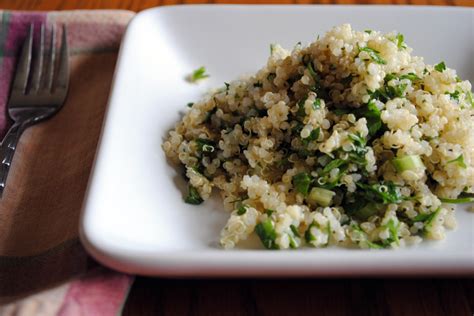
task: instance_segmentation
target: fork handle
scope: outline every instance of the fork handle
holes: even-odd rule
[[[6,183],[8,175],[13,158],[19,139],[21,135],[25,129],[25,124],[15,122],[10,128],[2,141],[0,145],[0,160],[1,164],[0,171],[0,197],[2,196]]]

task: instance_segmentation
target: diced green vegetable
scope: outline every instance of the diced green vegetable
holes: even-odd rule
[[[370,184],[365,184],[357,181],[356,186],[364,190],[363,194],[365,195],[366,200],[371,201],[378,201],[384,204],[397,203],[401,202],[401,195],[397,189],[397,186],[391,182]]]
[[[399,244],[398,230],[399,224],[395,224],[395,221],[392,219],[391,218],[387,224],[387,226],[389,231],[390,237],[388,241],[390,243],[395,242],[398,246]]]
[[[440,206],[436,211],[430,214],[424,222],[424,233],[426,233],[430,231],[432,227],[432,225],[436,217],[437,217],[441,210]]]
[[[189,204],[198,205],[202,203],[203,201],[203,200],[200,195],[196,188],[191,185],[189,185],[188,190],[188,195],[184,198],[185,202]]]
[[[402,49],[406,49],[407,47],[407,46],[404,41],[404,37],[403,34],[399,33],[398,33],[396,37],[396,41],[398,49],[400,50]]]
[[[313,221],[313,223],[311,223],[305,232],[305,239],[307,243],[311,243],[311,242],[316,240],[315,236],[311,233],[311,229],[312,227],[316,227],[316,225]]]
[[[316,203],[319,205],[324,206],[328,206],[331,204],[332,200],[335,195],[335,192],[323,188],[317,187],[313,187],[308,197],[308,201],[311,203]]]
[[[304,107],[307,98],[306,97],[302,99],[298,102],[298,110],[296,114],[297,116],[302,118],[306,116],[305,107],[305,105]]]
[[[310,142],[318,139],[320,133],[320,129],[319,127],[316,129],[312,130],[310,134],[307,138],[303,138],[302,141],[303,145],[307,146],[309,143]]]
[[[290,225],[290,228],[293,233],[296,237],[301,237],[299,232],[296,226],[294,225]]]
[[[242,204],[238,207],[237,211],[237,215],[244,215],[247,211],[247,207],[249,206]]]
[[[414,82],[422,79],[419,77],[414,73],[410,72],[411,73],[401,75],[399,78],[400,80],[407,79],[413,82]]]
[[[206,74],[206,70],[204,66],[201,67],[193,71],[192,75],[191,73],[191,78],[190,78],[192,82],[195,82],[202,79],[209,77],[209,74]]]
[[[298,192],[304,195],[304,196],[308,195],[309,189],[311,182],[311,178],[308,173],[303,172],[298,174],[293,177],[293,184]]]
[[[276,211],[271,209],[266,209],[265,212],[267,215],[267,216],[271,217],[270,216]]]
[[[405,156],[393,159],[393,161],[392,162],[395,168],[398,172],[402,172],[408,170],[417,170],[421,168],[424,168],[424,165],[419,155],[408,155],[406,156]]]
[[[466,94],[466,99],[469,104],[470,102],[471,107],[473,107],[474,109],[474,99],[473,95],[471,91],[468,91]]]
[[[273,222],[269,219],[266,219],[266,220],[256,225],[255,230],[256,233],[259,237],[261,241],[265,248],[270,249],[279,249],[278,245],[276,245],[275,241],[277,236],[275,231]]]
[[[467,167],[467,165],[465,164],[463,155],[462,154],[460,155],[456,158],[447,162],[448,164],[451,163],[455,163],[460,167],[464,169],[468,168]]]
[[[332,170],[335,168],[337,168],[347,163],[347,161],[340,159],[335,159],[330,162],[323,168],[322,173],[323,175],[327,174]]]
[[[474,202],[474,194],[467,193],[463,192],[456,199],[444,198],[439,197],[440,201],[444,203],[453,204],[462,204],[467,203]]]
[[[314,110],[316,110],[320,108],[321,106],[321,99],[317,98],[316,97],[315,101],[314,101],[312,106]]]
[[[365,117],[367,121],[367,125],[369,130],[369,134],[372,138],[382,126],[381,116],[381,112],[377,106],[376,105],[374,100],[370,100],[368,104],[359,108],[356,110],[354,112],[357,117]]]
[[[443,60],[442,62],[441,62],[434,66],[434,69],[439,72],[444,72],[442,71],[446,70],[446,66]]]
[[[367,52],[370,57],[375,63],[380,64],[386,64],[386,61],[380,57],[380,52],[376,50],[369,47],[359,47],[359,50],[365,52]]]
[[[457,90],[452,93],[447,92],[444,94],[448,94],[450,97],[452,99],[456,101],[459,101],[460,92]]]

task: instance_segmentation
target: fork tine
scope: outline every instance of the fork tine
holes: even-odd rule
[[[56,80],[58,88],[67,88],[69,80],[69,68],[68,57],[69,53],[68,51],[67,34],[67,30],[65,24],[63,27],[62,37],[62,41],[60,50],[59,63],[59,67],[57,76],[57,80]]]
[[[54,24],[53,24],[51,32],[51,36],[50,55],[48,67],[46,71],[46,91],[51,92],[52,85],[55,65],[56,45],[56,28]]]
[[[29,33],[23,45],[21,55],[18,64],[13,84],[13,90],[19,91],[23,94],[25,92],[28,80],[28,76],[30,71],[30,66],[32,54],[32,48],[34,25],[30,23]]]
[[[33,66],[33,71],[30,91],[35,92],[37,92],[39,88],[39,85],[41,77],[43,65],[44,45],[44,32],[45,34],[44,24],[41,25],[40,34],[40,39],[38,57],[37,55],[36,60]]]

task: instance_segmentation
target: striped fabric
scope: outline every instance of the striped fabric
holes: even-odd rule
[[[11,123],[6,113],[6,104],[19,50],[31,23],[38,29],[41,24],[46,25],[46,42],[50,41],[50,30],[52,25],[67,25],[71,72],[70,91],[64,108],[53,118],[30,128],[23,134],[17,149],[3,198],[0,202],[0,306],[0,315],[116,315],[120,312],[134,277],[107,270],[88,257],[78,239],[78,228],[79,214],[99,135],[120,41],[126,26],[134,13],[125,11],[10,12],[0,11],[0,136],[5,134]]]

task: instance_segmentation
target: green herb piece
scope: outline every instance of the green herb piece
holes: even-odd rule
[[[444,94],[448,94],[449,95],[451,99],[458,101],[459,101],[460,92],[457,90],[452,93],[447,92]]]
[[[317,98],[316,98],[312,105],[313,109],[315,110],[320,109],[321,105],[321,99]]]
[[[348,138],[352,140],[356,148],[364,148],[366,145],[366,139],[361,136],[358,134],[350,134],[349,133]]]
[[[434,69],[439,72],[444,72],[442,71],[446,70],[446,66],[443,60],[442,62],[441,62],[434,66]]]
[[[462,204],[467,203],[474,202],[474,194],[471,194],[463,192],[455,199],[445,198],[437,197],[439,198],[441,202],[451,204]]]
[[[358,182],[356,184],[360,189],[366,190],[363,193],[368,201],[372,201],[379,202],[384,204],[399,203],[401,202],[401,196],[398,190],[396,185],[391,182],[370,184],[366,184]]]
[[[424,168],[424,165],[419,155],[407,155],[405,156],[393,159],[392,162],[395,168],[398,172],[402,172],[408,170],[417,170],[421,168]]]
[[[471,91],[468,91],[466,94],[466,99],[467,101],[471,106],[472,107],[474,108],[474,99],[473,95]]]
[[[382,245],[372,242],[371,242],[367,240],[366,243],[367,241],[367,246],[372,249],[383,249],[386,248]]]
[[[299,232],[296,226],[294,225],[290,225],[290,228],[293,233],[296,237],[301,237]]]
[[[185,203],[196,205],[198,205],[202,203],[203,201],[197,189],[191,185],[189,185],[188,188],[188,194],[185,198]]]
[[[316,223],[314,222],[312,223],[311,223],[305,232],[305,239],[307,243],[311,243],[311,242],[316,240],[315,236],[311,233],[311,229],[314,227],[317,227]]]
[[[401,75],[399,78],[400,80],[405,79],[407,79],[413,82],[420,80],[422,79],[419,77],[414,73],[410,72],[411,73]]]
[[[204,66],[203,66],[193,71],[193,72],[191,76],[191,81],[194,82],[198,81],[199,80],[204,79],[210,76],[208,75],[210,74],[206,74],[206,70]]]
[[[242,204],[238,207],[237,211],[237,215],[244,215],[247,211],[247,207],[249,206]]]
[[[367,52],[370,57],[375,63],[380,64],[386,64],[386,61],[380,57],[380,52],[376,50],[369,47],[364,47],[360,48],[359,46],[359,49],[362,53],[362,51]]]
[[[440,213],[441,209],[442,208],[438,207],[435,212],[429,214],[429,215],[424,222],[424,232],[425,234],[429,232],[431,230],[433,223],[435,219],[438,215]]]
[[[313,187],[308,197],[308,201],[311,203],[315,203],[317,204],[325,207],[330,205],[332,201],[332,200],[336,193],[330,190],[318,187]]]
[[[303,138],[302,141],[303,145],[306,146],[312,141],[317,140],[319,136],[320,132],[320,128],[318,127],[317,129],[313,129],[310,134],[307,138]]]
[[[307,98],[306,97],[302,99],[298,102],[298,110],[296,114],[298,117],[302,117],[301,118],[306,116],[305,107],[305,105],[304,107]]]
[[[369,29],[368,29],[363,31],[366,32],[364,33],[371,34],[373,31]]]
[[[455,163],[460,167],[466,169],[467,167],[467,166],[464,161],[463,155],[461,153],[461,155],[454,159],[447,162],[448,164],[451,163]]]
[[[193,102],[189,102],[191,103],[187,103],[187,107],[191,108],[194,104]]]
[[[269,219],[266,219],[266,220],[256,225],[255,230],[265,248],[270,249],[279,249],[278,245],[276,245],[275,241],[277,236],[275,231],[273,222]]]
[[[387,227],[389,231],[390,237],[388,241],[390,243],[395,242],[398,246],[399,244],[398,230],[399,224],[396,225],[394,220],[392,219],[391,218],[387,224]]]
[[[407,47],[407,46],[404,41],[404,37],[403,34],[399,33],[398,33],[396,37],[396,41],[398,49],[400,50],[402,49],[406,49]]]
[[[270,55],[272,55],[274,51],[275,47],[275,44],[271,44],[269,45],[270,49]]]
[[[335,159],[330,162],[323,168],[322,173],[323,175],[327,174],[332,170],[335,168],[337,168],[347,163],[347,161],[340,159]]]
[[[354,111],[357,117],[365,117],[367,120],[367,124],[369,132],[369,134],[371,137],[375,135],[382,126],[381,113],[381,112],[376,105],[374,100],[370,100],[368,104],[365,106],[359,108]]]
[[[266,209],[265,212],[269,218],[275,211],[275,210],[270,209]]]
[[[257,82],[253,84],[253,87],[261,87],[264,85],[260,82]]]
[[[303,172],[293,176],[293,184],[298,192],[306,196],[308,195],[309,189],[311,182],[311,178],[309,174],[304,172]]]
[[[310,74],[313,78],[315,80],[319,80],[319,76],[314,69],[313,64],[311,61],[307,63],[307,68]]]
[[[196,143],[198,147],[198,151],[201,152],[211,153],[215,151],[215,142],[214,142],[211,140],[200,138],[198,138],[194,140]]]

